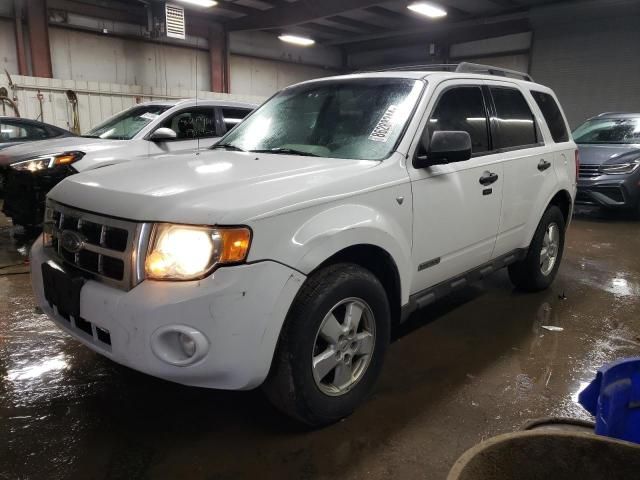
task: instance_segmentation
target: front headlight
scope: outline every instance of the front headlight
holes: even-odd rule
[[[601,165],[600,169],[601,173],[606,174],[628,174],[634,172],[640,165],[640,159],[635,161],[626,163],[614,164],[605,164]]]
[[[192,280],[204,277],[212,272],[217,266],[241,263],[246,260],[251,241],[251,230],[245,227],[221,228],[166,224],[156,224],[152,233],[145,263],[146,278],[158,280]]]
[[[74,151],[55,155],[47,155],[11,164],[11,168],[16,170],[36,172],[58,166],[69,165],[79,160],[84,156],[84,152]]]

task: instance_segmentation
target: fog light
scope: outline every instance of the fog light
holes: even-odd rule
[[[181,347],[183,351],[188,358],[192,357],[196,351],[196,344],[193,338],[186,334],[182,332],[178,334],[178,339]]]
[[[207,354],[209,350],[209,342],[203,333],[192,327],[181,325],[172,325],[159,328],[151,335],[151,348],[156,357],[165,362],[177,366],[188,366],[193,364],[204,358]]]

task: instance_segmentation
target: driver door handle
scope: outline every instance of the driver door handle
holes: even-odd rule
[[[547,169],[551,166],[551,163],[543,159],[541,159],[537,167],[539,171],[543,171]]]
[[[480,176],[479,182],[481,185],[486,186],[490,185],[497,181],[499,177],[498,174],[487,171],[485,171],[481,177]]]

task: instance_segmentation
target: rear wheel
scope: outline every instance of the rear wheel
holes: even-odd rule
[[[371,391],[380,372],[389,340],[390,310],[385,290],[378,279],[369,271],[357,265],[342,263],[327,267],[309,277],[295,299],[284,325],[270,375],[263,387],[271,402],[284,413],[310,426],[319,426],[332,423],[351,414]]]
[[[560,265],[563,253],[565,236],[565,220],[559,208],[552,205],[545,212],[537,228],[529,248],[527,255],[523,260],[510,265],[508,270],[511,281],[518,288],[528,291],[537,291],[547,289],[554,280]]]

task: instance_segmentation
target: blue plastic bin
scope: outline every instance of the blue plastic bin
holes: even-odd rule
[[[607,365],[598,370],[596,377],[579,395],[579,403],[596,418],[595,434],[597,434],[640,444],[640,356],[621,360]]]

